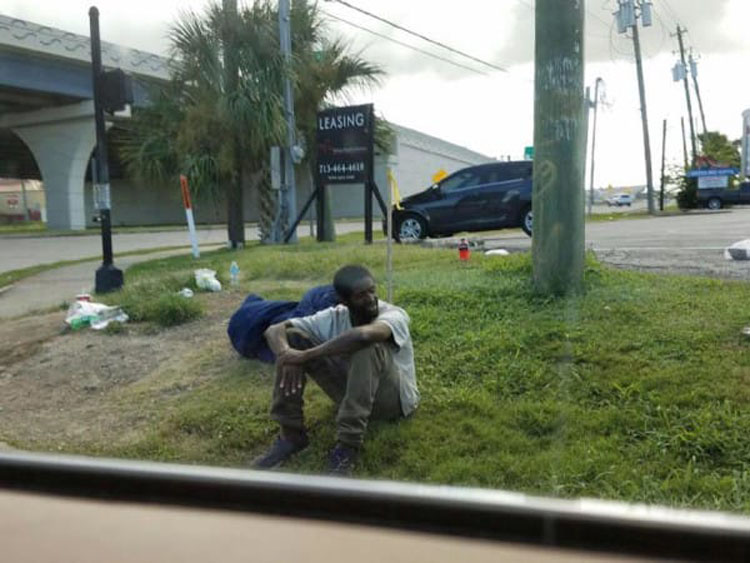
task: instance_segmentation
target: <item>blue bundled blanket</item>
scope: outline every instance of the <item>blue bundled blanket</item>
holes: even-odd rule
[[[240,354],[248,358],[254,358],[271,364],[276,360],[273,352],[269,349],[263,334],[269,326],[292,318],[304,317],[338,304],[338,298],[332,285],[325,285],[310,289],[299,302],[266,300],[255,294],[250,294],[245,300],[241,306],[231,317],[227,331],[228,335],[233,346]]]

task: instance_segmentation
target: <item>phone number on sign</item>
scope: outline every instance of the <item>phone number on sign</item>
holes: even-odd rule
[[[333,173],[338,174],[347,173],[364,172],[365,168],[365,164],[361,161],[356,163],[338,164],[319,164],[319,173],[324,174],[331,174]]]

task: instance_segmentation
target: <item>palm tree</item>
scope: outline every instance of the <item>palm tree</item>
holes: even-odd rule
[[[224,0],[223,7],[212,3],[201,17],[192,12],[184,13],[170,31],[172,79],[168,85],[154,93],[152,105],[139,111],[134,118],[124,139],[122,151],[129,170],[139,177],[154,180],[174,180],[180,172],[189,176],[191,188],[197,192],[224,195],[227,204],[228,240],[231,247],[241,247],[245,242],[242,194],[243,178],[249,166],[265,158],[271,145],[278,143],[283,136],[284,128],[280,81],[287,71],[277,50],[267,49],[275,33],[267,23],[270,19],[270,4],[257,2],[240,14],[236,14],[236,0]]]
[[[276,205],[275,194],[271,189],[268,157],[271,147],[282,143],[285,131],[281,86],[285,76],[291,76],[295,86],[295,103],[299,133],[309,147],[313,147],[316,113],[323,106],[354,87],[367,87],[376,84],[382,74],[380,69],[355,55],[349,55],[341,39],[329,40],[317,6],[304,0],[295,1],[291,12],[292,26],[293,64],[288,69],[279,53],[278,10],[269,0],[258,0],[236,12],[236,0],[223,0],[223,5],[211,4],[203,15],[188,12],[181,16],[170,32],[172,75],[169,85],[152,93],[152,104],[136,113],[123,137],[121,152],[131,174],[144,179],[175,182],[178,174],[187,174],[194,192],[226,198],[229,244],[236,248],[244,243],[242,188],[246,178],[259,193],[262,238],[268,234]]]

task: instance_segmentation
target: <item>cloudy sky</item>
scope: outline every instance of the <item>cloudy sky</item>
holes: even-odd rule
[[[323,11],[350,24],[331,18],[330,32],[350,38],[354,50],[381,65],[389,73],[381,88],[352,97],[353,102],[375,102],[377,112],[391,121],[429,133],[494,157],[522,158],[524,146],[533,144],[533,90],[534,0],[464,0],[457,2],[426,0],[352,0],[348,2],[508,71],[502,72],[456,55],[397,30],[335,1],[320,1]],[[718,130],[734,139],[741,135],[741,111],[750,108],[750,75],[747,71],[750,38],[746,31],[750,15],[749,0],[653,0],[654,26],[641,30],[655,182],[658,186],[662,120],[668,119],[667,158],[671,163],[683,160],[679,117],[687,115],[684,87],[672,81],[671,68],[676,61],[677,39],[672,36],[678,23],[689,30],[684,41],[699,59],[699,83],[709,130]],[[586,83],[592,85],[598,76],[605,82],[606,105],[600,108],[597,136],[596,186],[644,184],[643,144],[632,40],[617,33],[613,23],[614,0],[587,0],[586,5]],[[166,53],[166,30],[182,8],[201,9],[206,0],[98,0],[103,39],[156,53]],[[91,1],[67,0],[33,3],[26,0],[4,0],[1,13],[88,35],[87,11]],[[449,64],[355,28],[351,23],[483,72],[479,73]],[[697,103],[694,99],[694,118],[699,119]]]

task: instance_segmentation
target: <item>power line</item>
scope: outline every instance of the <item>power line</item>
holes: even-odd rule
[[[586,12],[593,18],[599,22],[604,25],[604,26],[608,31],[610,28],[610,24],[605,20],[592,11],[588,8],[586,8]],[[535,5],[530,4],[527,0],[516,0],[517,2],[526,7],[532,11],[536,9]]]
[[[680,23],[676,13],[668,1],[669,0],[662,0],[662,3],[666,9],[669,13],[669,15],[676,25]]]
[[[375,14],[353,5],[343,0],[326,0],[336,2],[370,17],[387,24],[399,30],[412,35],[437,46],[499,71],[504,72],[509,72],[508,69],[483,60],[438,41],[421,34]]]
[[[487,76],[488,74],[485,72],[462,64],[421,49],[412,45],[400,41],[379,33],[327,12],[323,10],[320,11],[328,17],[336,20],[396,44],[410,49],[422,54],[447,63],[479,74]]]
[[[671,5],[668,0],[662,0],[663,5],[669,12],[671,18],[677,26],[685,27],[684,24],[687,23],[684,19],[680,19],[676,11]],[[697,49],[697,44],[696,44],[694,36],[690,33],[692,45]],[[685,31],[689,31],[686,28]]]
[[[587,8],[586,10],[588,14],[596,20],[603,24],[606,29],[610,31],[611,25],[611,24]]]

